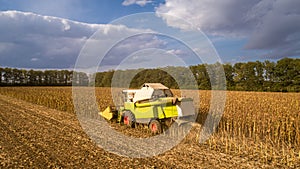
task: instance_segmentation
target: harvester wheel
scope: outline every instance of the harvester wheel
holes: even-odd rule
[[[162,132],[162,128],[161,123],[157,120],[151,120],[150,125],[149,123],[149,127],[152,133],[156,134],[160,134]]]
[[[133,113],[129,111],[124,111],[123,118],[123,123],[128,126],[131,127],[133,127],[135,122],[135,117]]]

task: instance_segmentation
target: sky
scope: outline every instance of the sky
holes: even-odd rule
[[[207,59],[195,59],[195,54],[199,54],[205,57],[214,57],[211,55],[218,55],[222,63],[232,63],[258,60],[262,61],[267,60],[275,61],[284,57],[300,58],[300,0],[168,0],[81,0],[0,0],[0,67],[8,67],[42,69],[73,69],[79,56],[86,51],[85,47],[92,35],[98,32],[98,41],[102,42],[95,48],[103,53],[109,51],[101,64],[102,70],[114,68],[128,56],[137,65],[144,67],[151,63],[158,66],[167,66],[173,56],[177,56],[188,65],[194,65],[205,62]],[[142,17],[146,15],[138,15],[139,24],[135,23],[133,17],[125,18],[129,15],[136,15],[143,12],[151,12],[162,21]],[[182,34],[177,42],[170,38],[156,34],[148,34],[149,32],[156,33],[169,32],[173,35]],[[121,40],[126,35],[130,35],[147,32],[146,34]],[[109,50],[103,46],[121,41]],[[164,60],[163,63],[151,62],[149,58],[153,60]],[[201,48],[201,52],[197,51],[196,43]],[[182,38],[190,42],[179,42]],[[196,31],[194,38],[185,38],[186,36],[192,37]],[[148,57],[139,58],[146,53]],[[153,53],[159,56],[149,56]],[[157,53],[151,49],[158,49]],[[129,64],[128,57],[125,64]]]

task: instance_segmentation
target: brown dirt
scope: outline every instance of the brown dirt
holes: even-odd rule
[[[198,126],[192,129],[191,133],[178,145],[172,149],[158,156],[149,158],[131,158],[123,157],[107,152],[96,145],[83,131],[75,115],[70,113],[58,111],[5,96],[0,95],[0,168],[19,168],[23,167],[28,168],[270,168],[270,166],[264,166],[260,163],[244,157],[235,156],[210,150],[204,145],[197,144],[195,136],[200,127]],[[145,135],[145,130],[141,129],[129,129],[118,124],[112,124],[112,127],[138,137]]]

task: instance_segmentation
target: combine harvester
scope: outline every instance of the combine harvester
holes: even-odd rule
[[[163,126],[170,126],[173,122],[177,122],[179,125],[186,122],[192,122],[188,120],[194,119],[195,115],[195,111],[192,98],[180,98],[174,97],[170,89],[162,84],[160,83],[144,83],[141,89],[133,90],[123,90],[122,92],[124,97],[122,106],[115,108],[111,106],[107,107],[104,111],[99,113],[103,117],[108,120],[117,119],[117,122],[122,123],[128,126],[133,127],[137,124],[145,124],[149,126],[150,130],[154,133],[161,133],[163,130]]]

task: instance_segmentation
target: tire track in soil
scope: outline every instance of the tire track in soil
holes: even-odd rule
[[[105,151],[97,146],[88,137],[82,129],[74,114],[55,110],[0,95],[0,168],[4,167],[17,168],[24,167],[29,168],[43,168],[47,167],[54,168],[60,167],[67,168],[83,168],[87,167],[92,168],[260,168],[259,163],[252,162],[245,159],[213,151],[207,151],[207,147],[197,144],[195,136],[200,130],[193,130],[182,143],[173,148],[173,149],[155,157],[138,159],[122,157]],[[112,127],[130,134],[132,132],[136,136],[146,134],[135,129],[130,129],[112,123]]]
[[[24,143],[16,134],[7,127],[7,123],[3,120],[3,116],[0,115],[0,130],[2,131],[0,136],[1,138],[1,149],[2,153],[1,158],[1,165],[5,167],[7,167],[11,165],[15,165],[20,167],[29,166],[33,163],[28,160],[30,159],[36,159],[34,160],[41,165],[38,167],[45,167],[46,161],[42,158],[29,146],[25,144]],[[12,160],[8,158],[13,157]]]
[[[105,167],[115,167],[120,166],[120,163],[126,163],[121,167],[140,166],[151,167],[156,164],[156,166],[167,166],[175,168],[176,167],[157,160],[141,159],[141,160],[125,158],[104,151],[100,149],[87,138],[84,132],[80,130],[80,126],[71,126],[62,123],[52,117],[48,117],[26,108],[20,105],[20,101],[16,101],[17,104],[13,103],[11,99],[7,100],[0,97],[0,105],[1,123],[2,125],[1,130],[5,131],[15,138],[11,139],[5,138],[0,145],[5,149],[10,151],[6,156],[7,156],[18,161],[15,163],[6,163],[5,165],[18,167],[23,166],[28,166],[32,165],[39,168],[44,166],[38,166],[42,164],[51,168],[55,167],[77,166],[85,167],[83,166]],[[20,147],[26,147],[18,150],[24,157],[28,155],[29,162],[23,163],[20,164],[21,159],[17,158],[17,154],[11,151],[7,144],[11,145],[17,143],[19,143]],[[43,161],[37,161],[40,157]],[[64,113],[65,117],[68,113]]]
[[[42,145],[38,144],[34,144],[34,141],[38,141],[38,139],[30,137],[29,133],[27,132],[32,131],[31,135],[36,137],[38,133],[34,132],[37,130],[32,130],[32,126],[42,129],[42,131],[45,131],[38,123],[34,122],[34,118],[26,118],[25,113],[21,112],[18,112],[18,108],[15,108],[19,106],[13,105],[14,107],[7,106],[7,102],[3,106],[3,102],[2,102],[0,111],[2,112],[4,111],[10,113],[13,112],[17,112],[19,113],[17,114],[14,113],[9,115],[9,117],[7,113],[3,113],[0,115],[2,127],[3,131],[6,131],[8,135],[12,138],[10,142],[17,143],[21,149],[16,149],[15,152],[23,152],[19,150],[24,150],[25,154],[29,156],[28,158],[33,159],[34,159],[34,162],[40,165],[40,164],[43,165],[38,167],[47,167],[47,166],[44,165],[48,163],[48,161],[53,161],[57,164],[61,163],[55,155],[51,154],[50,153],[46,154],[43,152],[48,152]],[[55,167],[50,164],[53,162],[49,163],[48,168],[49,167]],[[36,162],[35,159],[39,159]],[[64,166],[62,165],[58,165],[62,167]],[[10,119],[11,116],[13,120]],[[22,119],[22,121],[19,120]]]

